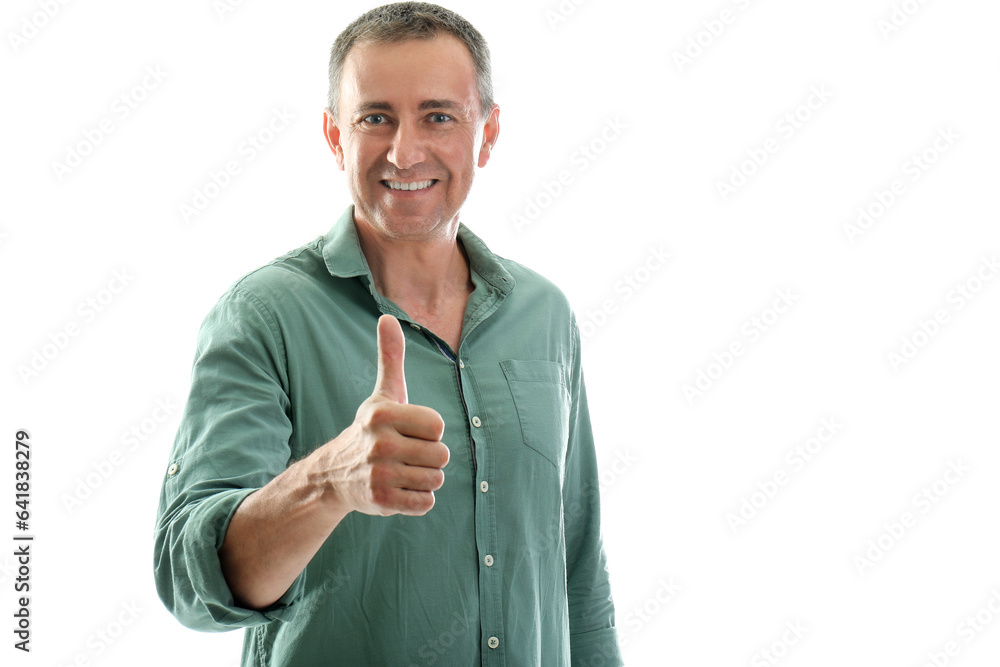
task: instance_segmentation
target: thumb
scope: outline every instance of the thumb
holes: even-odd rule
[[[377,332],[377,346],[378,350],[377,371],[377,378],[373,394],[380,394],[391,400],[400,403],[407,403],[407,392],[404,371],[404,365],[405,341],[401,327],[397,319],[390,315],[383,315],[378,319]]]

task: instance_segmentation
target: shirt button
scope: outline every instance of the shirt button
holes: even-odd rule
[[[179,467],[176,463],[169,465],[167,472],[168,475],[171,476],[175,475],[177,472]]]
[[[490,555],[486,555],[484,559],[484,563],[489,567],[493,566],[494,561],[493,557]]]
[[[421,328],[418,324],[414,323],[410,323],[411,328],[412,328],[417,331],[419,331],[422,329]]]
[[[465,368],[464,361],[460,359],[459,362],[459,367],[460,369],[464,369]]]
[[[492,649],[496,649],[499,645],[499,641],[497,637],[493,636],[488,639],[488,646]]]
[[[489,489],[489,485],[487,481],[482,481],[480,485],[480,488],[483,493],[486,493]]]
[[[476,428],[481,427],[481,423],[482,423],[479,417],[475,415],[472,419],[472,423]]]

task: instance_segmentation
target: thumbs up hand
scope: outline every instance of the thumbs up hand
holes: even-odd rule
[[[405,339],[398,319],[384,314],[379,320],[377,329],[378,369],[374,392],[359,407],[354,422],[337,437],[322,447],[323,486],[331,492],[331,500],[342,512],[357,511],[367,514],[388,516],[394,514],[423,515],[434,506],[434,491],[442,486],[444,479],[443,469],[449,460],[449,449],[440,441],[444,431],[444,423],[439,413],[427,406],[408,405],[404,368]]]

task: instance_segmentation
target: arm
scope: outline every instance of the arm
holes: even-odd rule
[[[270,314],[253,296],[232,291],[213,309],[200,332],[191,392],[162,491],[156,536],[156,576],[158,592],[169,610],[188,626],[205,630],[219,630],[288,618],[297,595],[296,578],[342,518],[355,509],[371,514],[423,514],[433,506],[433,491],[441,486],[448,452],[439,441],[443,426],[439,415],[426,407],[406,405],[402,370],[403,340],[399,324],[385,317],[388,343],[380,346],[379,375],[373,395],[360,406],[355,422],[337,437],[288,469],[291,422],[283,368],[284,350]]]
[[[573,666],[587,664],[593,655],[604,656],[606,665],[623,665],[619,646],[607,564],[601,536],[599,487],[596,456],[581,365],[579,332],[573,320],[574,353],[571,388],[570,432],[566,458],[566,473],[563,491],[567,576],[567,589],[570,624],[571,657]]]

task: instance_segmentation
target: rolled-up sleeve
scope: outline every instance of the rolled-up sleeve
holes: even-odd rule
[[[289,463],[291,427],[285,354],[279,329],[266,304],[237,285],[220,299],[204,321],[199,332],[189,394],[178,431],[163,478],[155,530],[154,573],[158,594],[170,612],[184,625],[201,631],[222,631],[290,618],[301,595],[301,576],[273,606],[260,611],[237,606],[223,575],[218,554],[231,518],[243,500],[283,471]]]
[[[566,547],[567,587],[572,665],[591,665],[594,656],[603,656],[602,665],[622,665],[607,563],[601,533],[598,470],[581,363],[579,331],[574,318],[572,327],[573,343],[570,426],[563,494]]]

